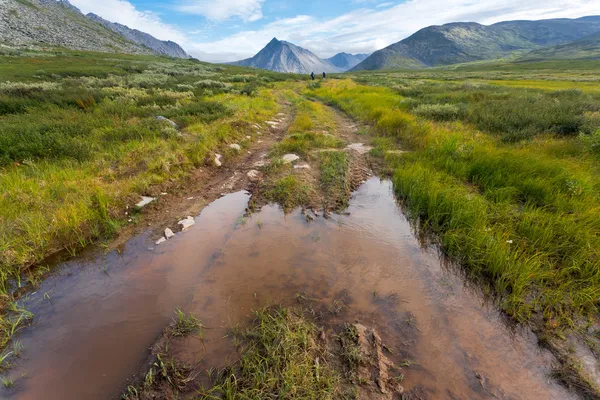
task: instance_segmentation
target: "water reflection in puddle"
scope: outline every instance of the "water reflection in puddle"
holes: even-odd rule
[[[303,293],[326,304],[350,304],[338,318],[339,322],[358,320],[376,328],[394,351],[394,358],[413,362],[406,370],[405,389],[421,388],[432,399],[536,398],[567,399],[571,395],[546,378],[552,357],[536,347],[534,338],[528,333],[511,335],[493,306],[486,305],[478,293],[467,289],[456,273],[443,267],[435,253],[421,248],[393,197],[390,182],[371,179],[354,194],[347,215],[308,222],[299,211],[286,216],[275,206],[267,206],[258,214],[241,219],[248,200],[246,193],[228,195],[207,207],[198,218],[194,228],[153,251],[148,251],[146,236],[135,237],[121,254],[112,253],[101,259],[63,267],[63,272],[42,285],[30,304],[38,322],[19,337],[25,347],[24,358],[13,372],[16,377],[26,370],[27,376],[19,381],[11,396],[21,399],[102,399],[118,397],[128,377],[139,369],[148,356],[148,350],[170,319],[176,306],[195,314],[206,327],[204,344],[191,341],[185,349],[185,359],[217,367],[226,365],[231,345],[225,337],[229,327],[245,320],[253,309],[272,304],[295,305],[297,294]],[[45,292],[50,293],[51,301],[42,299]]]

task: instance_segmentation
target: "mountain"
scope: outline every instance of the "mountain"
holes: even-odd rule
[[[351,54],[343,52],[339,53],[332,57],[327,59],[326,60],[335,66],[345,71],[350,69],[357,65],[364,60],[370,55],[368,54]]]
[[[519,58],[517,61],[534,61],[557,60],[600,60],[600,33],[596,33],[579,40],[563,45],[553,46],[533,51]]]
[[[251,58],[232,63],[234,65],[244,66],[269,70],[280,72],[308,74],[312,72],[319,74],[323,72],[342,72],[343,70],[335,66],[329,62],[318,57],[309,51],[286,41],[279,41],[274,37],[261,51]]]
[[[177,58],[187,58],[191,57],[176,43],[171,41],[162,41],[144,32],[142,32],[136,29],[131,29],[124,25],[108,21],[93,13],[88,13],[86,17],[119,34],[128,40],[151,49],[155,53]]]
[[[432,26],[422,29],[411,36],[401,41],[376,52],[352,69],[353,71],[398,68],[419,68],[454,64],[502,57],[518,51],[529,51],[548,46],[561,45],[575,41],[600,31],[600,15],[575,19],[555,19],[536,21],[507,21],[488,26],[470,22],[452,23],[440,26]]]
[[[122,25],[112,23],[94,15],[89,18],[67,0],[0,0],[0,43],[12,46],[49,46],[64,47],[68,49],[135,54],[154,54],[169,55],[175,57],[188,57],[186,53],[176,44],[172,42],[163,42],[145,33],[130,29]]]

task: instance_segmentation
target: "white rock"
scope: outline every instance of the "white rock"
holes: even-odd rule
[[[274,121],[267,121],[266,123],[269,125],[273,127],[277,127],[279,124],[278,122]]]
[[[169,239],[175,236],[175,234],[170,228],[166,228],[164,232],[164,237],[167,239]]]
[[[255,162],[253,165],[254,168],[258,168],[263,167],[267,164],[266,163],[264,160],[260,160],[260,161]]]
[[[241,150],[241,146],[238,144],[231,144],[230,143],[229,148],[234,149],[234,150],[239,151]]]
[[[182,226],[182,231],[185,231],[192,227],[194,224],[195,226],[195,221],[193,217],[189,216],[187,218],[182,220],[177,223]]]
[[[302,163],[294,166],[294,169],[311,169],[310,165],[307,163]]]
[[[177,129],[178,127],[178,125],[176,123],[169,119],[163,116],[158,116],[155,118],[159,121],[163,121],[167,123],[173,127],[173,128]]]
[[[248,178],[252,181],[255,182],[259,180],[260,178],[260,172],[256,170],[250,170],[247,174]]]
[[[358,152],[360,154],[365,154],[372,150],[373,148],[374,147],[366,146],[362,143],[352,143],[345,148],[348,150],[350,150]]]
[[[155,200],[156,200],[155,198],[146,196],[142,196],[142,200],[136,204],[137,209],[138,208],[142,208],[149,204]]]
[[[300,157],[295,154],[287,154],[282,157],[283,162],[286,164],[292,163],[300,159]]]
[[[167,241],[168,240],[163,237],[162,237],[156,241],[155,244],[158,245],[159,245]]]
[[[285,113],[277,113],[277,116],[285,116]]]
[[[222,155],[218,154],[215,154],[214,163],[217,167],[221,167],[222,166],[222,162],[221,161]]]
[[[248,135],[247,134],[246,139],[250,140],[251,138],[252,137]]]

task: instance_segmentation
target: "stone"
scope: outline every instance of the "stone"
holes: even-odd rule
[[[222,155],[218,154],[215,154],[214,162],[215,166],[220,167],[222,166],[222,162],[221,161]]]
[[[163,121],[167,123],[173,127],[173,128],[178,129],[178,125],[173,121],[163,116],[158,116],[157,115],[156,120],[161,121]]]
[[[282,157],[283,162],[286,164],[292,163],[300,159],[300,157],[295,154],[287,154]]]
[[[307,163],[303,163],[295,165],[294,164],[294,169],[311,169],[310,165]]]
[[[142,200],[136,204],[136,206],[139,210],[140,209],[144,207],[157,199],[153,198],[155,197],[142,196]]]
[[[260,168],[265,166],[266,164],[267,163],[263,160],[258,160],[260,161],[256,161],[252,166],[255,168]]]
[[[374,147],[366,146],[362,143],[352,143],[345,148],[349,150],[355,151],[362,155],[367,153],[373,149],[373,148]]]
[[[161,237],[161,238],[157,240],[155,244],[158,245],[159,245],[166,242],[168,240],[163,237]]]
[[[194,225],[195,225],[195,221],[193,217],[189,216],[188,217],[184,219],[179,221],[178,224],[181,225],[182,229],[182,231],[185,231],[189,229]]]
[[[167,239],[169,239],[175,236],[175,234],[170,228],[166,228],[164,232],[164,237]]]
[[[274,121],[267,121],[266,123],[269,125],[273,127],[277,127],[279,124],[278,122]]]
[[[261,175],[259,171],[255,170],[250,170],[247,174],[247,175],[250,180],[250,181],[255,182],[259,180],[260,180]]]
[[[247,135],[246,138],[248,140],[252,139],[251,138],[251,136]]]
[[[239,151],[241,150],[241,146],[238,144],[231,144],[230,143],[229,148],[234,149],[234,150]]]

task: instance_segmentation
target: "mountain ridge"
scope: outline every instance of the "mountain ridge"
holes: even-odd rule
[[[454,22],[449,24],[429,26],[398,42],[376,52],[355,67],[351,71],[397,68],[417,68],[441,66],[503,57],[518,51],[532,51],[544,47],[565,44],[600,31],[600,16],[590,16],[577,19],[553,19],[534,21],[505,21],[490,25],[484,25],[473,22]]]
[[[335,66],[342,69],[346,71],[352,68],[357,65],[361,62],[365,60],[370,54],[364,54],[360,53],[356,54],[352,54],[343,52],[337,54],[331,57],[324,60],[329,62]]]
[[[136,29],[132,29],[125,25],[109,21],[93,13],[88,13],[86,17],[101,24],[107,28],[121,35],[130,41],[149,48],[156,53],[177,58],[190,58],[183,48],[176,43],[171,41],[164,41],[156,38],[149,34]]]
[[[144,32],[129,29],[123,25],[113,23],[102,19],[105,23],[99,21],[100,17],[94,18],[89,18],[67,0],[0,0],[0,43],[11,46],[39,46],[62,47],[74,50],[81,50],[133,54],[153,54],[189,57],[180,46],[172,42],[161,41]],[[117,29],[110,29],[109,24],[122,26],[122,32]]]
[[[230,63],[232,65],[236,65],[288,73],[310,74],[312,72],[317,73],[343,72],[343,70],[335,66],[329,62],[320,58],[308,50],[286,41],[281,41],[274,37],[269,43],[254,56],[250,58]]]

